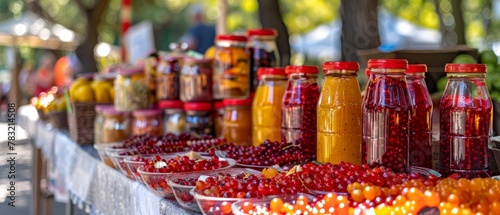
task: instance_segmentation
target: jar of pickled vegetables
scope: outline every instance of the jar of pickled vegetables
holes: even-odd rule
[[[492,121],[493,111],[491,99],[485,81],[486,65],[482,64],[447,64],[444,69],[447,74],[448,82],[444,91],[440,104],[440,136],[439,159],[439,170],[445,177],[455,173],[460,177],[470,178],[481,177],[490,177],[492,172],[490,164],[491,156],[491,152],[488,148],[488,144],[492,133]]]
[[[253,97],[250,97],[246,99],[227,99],[223,100],[225,108],[224,121],[222,128],[222,136],[232,143],[243,146],[252,146],[252,111],[251,109]]]
[[[186,117],[184,110],[184,103],[179,100],[162,100],[158,102],[159,109],[163,109],[163,122],[164,134],[168,134],[170,133],[175,134],[179,134],[185,131]]]
[[[248,30],[247,33],[249,40],[247,46],[248,52],[250,56],[250,73],[251,87],[251,91],[254,92],[259,84],[258,75],[258,69],[262,67],[276,67],[280,66],[280,59],[279,54],[276,43],[277,33],[276,29],[255,29],[251,30]]]
[[[163,128],[162,121],[161,117],[162,111],[158,109],[149,109],[145,110],[139,110],[133,111],[132,116],[133,114],[132,134],[136,136],[148,134],[152,136],[161,136],[163,133]]]
[[[363,117],[362,162],[371,165],[382,165],[391,169],[396,172],[402,172],[409,171],[408,155],[410,116],[412,109],[405,74],[406,69],[408,64],[406,60],[398,59],[373,59],[368,61],[368,66],[370,69],[370,81],[367,87],[363,101]]]
[[[131,130],[131,124],[129,114],[126,112],[119,111],[114,108],[108,108],[104,109],[102,113],[104,117],[102,133],[102,143],[111,143],[116,142],[123,141],[127,139],[132,135]]]
[[[425,74],[427,71],[427,66],[424,64],[409,64],[406,73],[407,82],[411,104],[413,107],[412,113],[410,119],[411,124],[410,129],[410,143],[409,147],[410,157],[410,165],[424,167],[432,169],[432,114],[433,106],[431,98],[425,82]]]
[[[189,102],[184,104],[184,109],[186,112],[186,131],[191,133],[195,133],[199,135],[214,135],[214,121],[212,111],[213,110],[211,102]]]
[[[213,84],[214,96],[215,99],[235,98],[241,98],[243,99],[248,97],[250,92],[249,56],[245,50],[247,39],[245,36],[233,35],[218,35],[216,38],[216,43],[217,49],[215,53],[214,64]]]
[[[252,135],[253,145],[258,146],[266,140],[268,139],[272,141],[281,141],[281,118],[282,120],[281,112],[283,96],[287,87],[287,76],[284,68],[260,68],[257,73],[260,80],[259,86],[257,88],[252,106],[252,127],[253,125]]]
[[[115,98],[114,102],[115,108],[119,111],[131,111],[141,109],[146,109],[150,107],[149,98],[149,90],[148,85],[144,77],[144,73],[142,68],[121,68],[116,77],[114,84],[115,94]]]
[[[320,92],[317,80],[318,68],[315,66],[287,66],[285,70],[288,76],[288,81],[287,88],[283,96],[282,111],[282,138],[287,142],[293,142],[301,140],[304,145],[304,149],[307,153],[316,154],[317,129],[317,114],[316,110]]]
[[[157,80],[156,87],[156,98],[159,100],[175,100],[179,99],[179,80],[181,68],[179,62],[179,58],[171,57],[167,56],[160,60],[157,71],[156,80]]]
[[[317,110],[317,160],[321,162],[328,162],[335,164],[343,161],[361,165],[362,120],[362,101],[360,87],[357,78],[357,72],[359,69],[359,64],[355,62],[325,62],[322,66],[326,76],[319,99]]]
[[[212,86],[213,61],[209,59],[204,59],[186,58],[184,60],[184,64],[181,71],[180,84],[180,99],[184,102],[207,102],[212,100],[212,93],[213,95]]]
[[[94,121],[94,143],[103,143],[103,128],[104,118],[105,120],[103,113],[104,110],[109,108],[113,108],[113,106],[111,105],[96,105],[95,108],[96,115]]]
[[[222,127],[224,119],[225,107],[223,102],[221,101],[219,101],[214,103],[214,117],[215,129],[215,133],[216,137],[222,137]]]

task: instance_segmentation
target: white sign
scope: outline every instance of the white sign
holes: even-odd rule
[[[142,59],[146,57],[155,50],[155,47],[153,31],[153,24],[149,21],[143,21],[129,28],[125,35],[125,44],[127,53],[127,62],[132,64],[136,64],[138,59]]]

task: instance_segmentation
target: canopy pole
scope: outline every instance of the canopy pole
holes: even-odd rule
[[[15,61],[11,69],[11,85],[9,93],[9,97],[8,101],[14,104],[16,108],[17,109],[20,105],[21,107],[21,94],[19,84],[19,77],[20,71],[22,68],[22,61],[20,56],[17,52],[16,48],[14,46],[13,48],[13,52]]]
[[[216,32],[217,35],[222,34],[227,34],[227,4],[228,6],[227,0],[219,0],[218,5],[218,7],[219,15],[217,19]]]
[[[125,36],[130,26],[131,26],[132,10],[131,6],[132,0],[122,0],[121,19],[121,39],[120,37],[121,45],[121,52],[122,62],[127,62],[127,53],[125,40]]]

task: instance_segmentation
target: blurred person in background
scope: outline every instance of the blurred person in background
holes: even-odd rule
[[[185,35],[183,40],[188,44],[188,48],[202,54],[209,48],[214,45],[215,36],[216,32],[215,30],[215,26],[210,24],[205,23],[204,14],[204,8],[200,5],[192,5],[188,10],[189,17],[192,23],[192,25],[186,35]]]
[[[36,96],[42,92],[46,92],[47,91],[53,86],[54,86],[54,65],[56,60],[55,56],[51,53],[49,52],[45,52],[42,57],[39,68],[36,70],[35,79],[35,83],[36,85],[34,95]]]
[[[21,99],[23,104],[27,103],[32,96],[34,95],[35,87],[35,80],[36,80],[34,68],[34,62],[31,60],[26,60],[19,74],[19,79],[18,79],[21,92]]]

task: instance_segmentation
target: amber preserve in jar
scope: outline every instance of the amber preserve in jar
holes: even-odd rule
[[[323,69],[325,73],[325,81],[319,99],[317,111],[317,159],[321,162],[328,162],[336,164],[342,161],[358,164],[361,164],[362,121],[362,101],[360,87],[357,78],[357,72],[360,66],[355,62],[324,62]]]
[[[156,99],[160,100],[172,99],[171,100],[179,99],[179,82],[180,70],[181,70],[179,58],[167,56],[161,59],[157,68],[156,81],[157,81],[156,86]]]
[[[214,124],[212,110],[212,102],[190,102],[188,103],[184,103],[184,109],[186,112],[186,131],[192,133],[200,135],[209,135],[214,136]]]
[[[130,67],[132,68],[121,68],[117,75],[114,83],[115,93],[115,97],[114,104],[116,109],[120,111],[130,111],[149,108],[149,92],[148,83],[146,82],[144,73],[142,68]]]
[[[246,146],[252,146],[252,113],[251,108],[253,97],[250,97],[246,99],[227,99],[223,100],[225,108],[224,120],[223,125],[222,132],[222,136],[225,137],[228,141],[237,145]]]
[[[94,120],[94,143],[98,144],[99,143],[103,143],[103,127],[105,118],[103,112],[106,109],[110,108],[114,108],[113,105],[96,105],[95,108],[96,116]]]
[[[186,118],[184,110],[184,103],[179,100],[163,100],[158,103],[159,108],[163,110],[163,122],[164,134],[168,134],[170,133],[175,134],[179,134],[185,131],[185,123],[186,125],[185,118]]]
[[[212,81],[213,61],[210,59],[205,59],[185,58],[183,67],[181,71],[180,86],[180,99],[184,102],[200,102],[211,101],[213,92],[212,89]]]
[[[161,136],[163,133],[163,127],[161,121],[161,110],[157,109],[150,109],[148,110],[137,110],[132,113],[133,117],[132,132],[133,135],[143,135],[148,134],[152,136]]]
[[[217,49],[215,53],[214,64],[213,83],[214,97],[215,99],[236,98],[242,98],[240,99],[248,98],[250,90],[249,56],[245,49],[247,39],[245,36],[233,35],[217,35],[216,42]]]
[[[131,130],[131,123],[129,117],[129,113],[125,112],[119,111],[113,108],[108,108],[102,111],[104,118],[102,139],[103,139],[102,143],[111,143],[116,142],[123,141],[127,139],[132,135]]]

